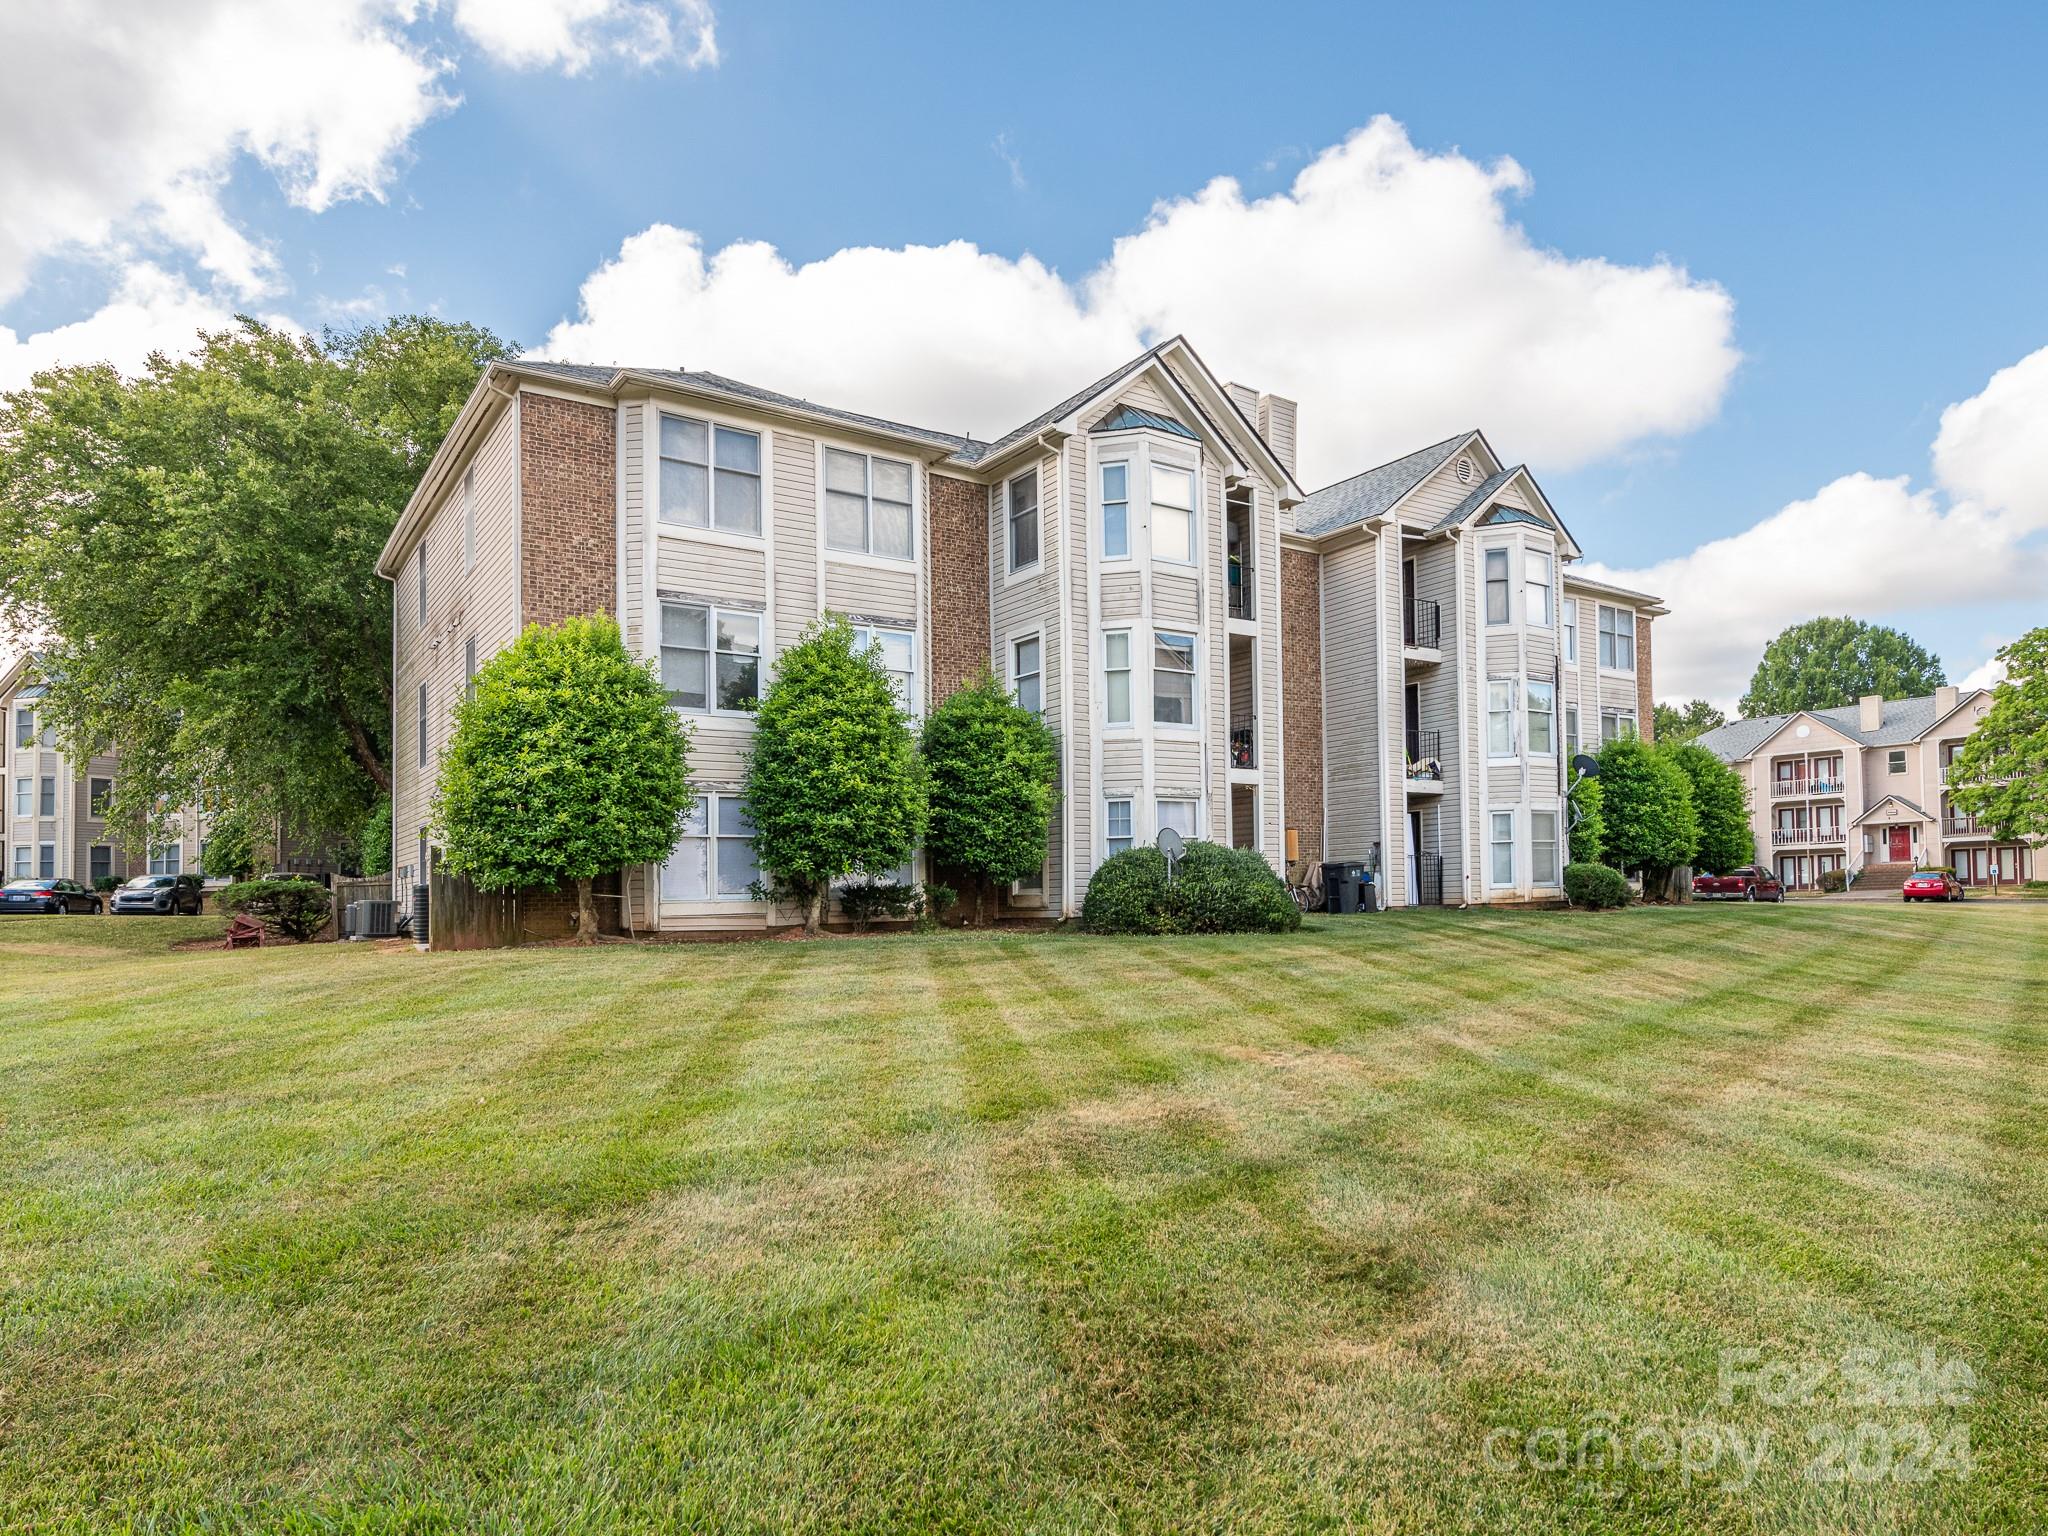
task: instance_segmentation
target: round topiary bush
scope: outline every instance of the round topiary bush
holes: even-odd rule
[[[1155,849],[1141,846],[1113,856],[1096,870],[1084,898],[1082,923],[1090,932],[1109,934],[1160,934],[1294,931],[1300,927],[1301,915],[1280,879],[1257,853],[1190,840],[1171,886],[1168,882],[1165,858]]]
[[[1618,871],[1604,864],[1574,863],[1567,866],[1564,872],[1564,888],[1567,898],[1573,906],[1596,910],[1618,908],[1627,904],[1628,886],[1625,877]]]

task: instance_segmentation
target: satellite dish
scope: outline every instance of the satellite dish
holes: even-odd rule
[[[1166,860],[1169,880],[1170,882],[1185,851],[1185,843],[1180,834],[1171,827],[1160,828],[1154,843]]]
[[[1597,778],[1599,773],[1599,763],[1596,757],[1582,753],[1573,758],[1571,766],[1576,773],[1586,778]]]

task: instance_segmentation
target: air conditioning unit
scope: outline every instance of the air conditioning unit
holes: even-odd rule
[[[344,934],[350,940],[397,937],[396,917],[398,904],[388,899],[366,899],[350,903],[344,910]]]

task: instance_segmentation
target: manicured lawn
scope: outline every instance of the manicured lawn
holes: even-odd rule
[[[169,942],[217,924],[0,919],[0,1529],[667,1531],[684,1529],[2002,1531],[2048,1528],[2048,909],[2000,907],[1795,906],[1613,914],[1431,914],[1321,921],[1289,940],[1104,941],[1062,936],[415,955],[344,946],[172,954]],[[1799,1402],[1720,1401],[1724,1350],[1802,1371],[1842,1361],[1962,1363],[1949,1403],[1857,1402],[1838,1371]],[[1624,1443],[1606,1467],[1547,1470],[1559,1442],[1608,1425]],[[1763,1455],[1743,1487],[1724,1435]],[[1680,1443],[1696,1470],[1657,1463]]]

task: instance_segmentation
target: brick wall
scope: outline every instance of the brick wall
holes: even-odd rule
[[[1652,618],[1639,612],[1636,621],[1636,653],[1639,735],[1646,741],[1654,741],[1654,696],[1652,658]]]
[[[1321,859],[1324,808],[1322,652],[1320,602],[1320,556],[1292,549],[1281,551],[1281,655],[1285,717],[1283,722],[1285,819],[1298,832],[1301,857],[1313,860]]]
[[[986,487],[949,476],[932,474],[929,481],[931,530],[930,571],[933,632],[930,641],[932,702],[942,700],[990,662],[987,507]]]
[[[616,416],[612,409],[529,392],[520,396],[520,482],[522,505],[520,593],[523,623],[554,623],[568,617],[600,612],[616,614]]]

